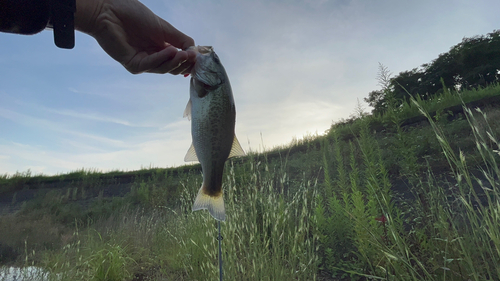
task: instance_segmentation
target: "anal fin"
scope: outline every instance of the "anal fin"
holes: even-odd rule
[[[246,155],[237,138],[236,135],[235,135],[233,139],[233,142],[230,153],[228,157],[228,158],[240,156],[244,156]]]
[[[199,162],[198,158],[197,157],[195,149],[193,144],[191,144],[190,148],[188,150],[187,154],[185,156],[184,161],[186,162],[195,161]]]

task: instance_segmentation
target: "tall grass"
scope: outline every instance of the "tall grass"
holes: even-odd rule
[[[427,112],[432,113],[432,117],[436,120],[442,120],[453,115],[449,110],[450,108],[462,105],[462,103],[467,103],[481,100],[481,99],[500,96],[500,83],[495,83],[484,88],[480,87],[472,89],[457,91],[446,88],[446,85],[443,85],[443,91],[435,95],[430,99],[424,100],[421,96],[417,96],[413,99],[418,102],[419,106]],[[386,112],[382,114],[370,115],[365,120],[373,128],[379,130],[391,130],[397,127],[391,127],[396,118],[400,122],[422,116],[420,109],[410,100],[406,100],[400,106],[391,108]],[[361,119],[359,115],[355,115],[348,119],[342,120],[332,125],[330,132],[337,130],[343,138],[352,138],[352,136],[359,136]]]
[[[271,167],[262,162],[251,162],[245,167],[237,167],[230,165],[225,184],[227,221],[221,224],[223,240],[223,253],[225,279],[230,280],[315,280],[318,257],[316,253],[317,240],[314,229],[314,217],[312,213],[317,183],[304,180],[299,183],[294,193],[288,196],[285,191],[290,185],[286,172],[279,167]],[[191,204],[201,183],[195,180],[192,184],[186,184],[182,200],[182,213],[187,214],[183,220],[178,221],[178,228],[183,230],[177,237],[184,250],[181,257],[185,267],[191,271],[190,277],[198,280],[205,279],[216,279],[218,273],[216,233],[215,221],[205,212],[190,213]],[[264,171],[260,171],[259,165],[264,165]]]
[[[218,277],[217,240],[216,222],[206,211],[192,212],[191,208],[193,200],[201,184],[201,174],[195,174],[181,180],[182,191],[179,209],[159,208],[140,209],[125,206],[110,216],[88,222],[84,230],[76,229],[72,235],[64,235],[62,249],[43,253],[43,257],[31,258],[62,280],[130,280],[134,278],[152,278],[156,280],[210,280]],[[317,226],[313,213],[317,191],[317,182],[304,178],[300,181],[291,181],[284,166],[277,166],[255,159],[243,165],[228,163],[224,186],[227,217],[227,221],[221,224],[222,232],[224,280],[317,280],[318,257]]]
[[[399,122],[394,121],[395,152],[407,166],[400,169],[415,200],[400,200],[392,190],[391,182],[376,139],[369,133],[367,117],[361,117],[358,121],[359,136],[353,141],[339,141],[338,132],[331,132],[331,142],[324,142],[324,195],[319,201],[316,212],[320,234],[322,267],[338,277],[348,276],[352,279],[369,278],[387,280],[500,280],[500,227],[499,169],[498,165],[499,153],[498,132],[490,124],[487,115],[479,109],[475,115],[469,108],[464,108],[478,154],[482,160],[477,168],[468,164],[466,154],[459,148],[453,149],[441,125],[435,122],[417,100],[413,100],[414,105],[429,121],[442,154],[448,163],[448,169],[433,170],[430,165],[424,174],[415,166],[415,151],[408,147],[405,133],[399,127]]]
[[[500,279],[500,215],[500,200],[499,185],[500,171],[497,163],[500,145],[496,136],[497,132],[493,131],[488,121],[487,115],[479,109],[475,110],[481,114],[475,116],[470,108],[464,108],[467,119],[472,129],[476,146],[483,160],[483,164],[479,169],[481,173],[478,177],[470,172],[463,151],[453,151],[442,131],[430,118],[425,110],[419,107],[423,114],[428,117],[431,125],[436,133],[436,137],[442,148],[444,155],[448,161],[456,182],[457,213],[451,207],[442,211],[448,219],[449,231],[452,237],[446,240],[446,252],[456,252],[459,258],[446,259],[443,265],[444,271],[451,270],[448,264],[456,260],[460,275],[464,275],[473,280],[495,280]]]
[[[488,97],[499,96],[500,92],[500,83],[495,83],[486,87],[481,87],[459,91],[448,89],[443,82],[443,89],[441,93],[434,95],[430,100],[424,100],[418,95],[404,102],[401,106],[396,109],[400,118],[404,119],[417,116],[421,114],[421,109],[423,109],[427,112],[443,113],[443,110],[450,107],[486,98]],[[414,101],[415,101],[419,104],[417,105]]]

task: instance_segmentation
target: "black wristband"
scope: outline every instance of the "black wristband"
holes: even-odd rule
[[[74,22],[74,14],[76,10],[76,0],[51,0],[51,19],[49,24],[52,25],[54,32],[54,41],[56,46],[60,48],[72,49],[75,45]]]

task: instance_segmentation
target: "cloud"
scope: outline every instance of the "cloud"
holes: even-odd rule
[[[0,107],[0,116],[11,120],[17,124],[27,128],[32,133],[38,128],[42,127],[48,141],[44,142],[40,139],[27,141],[20,136],[17,141],[0,140],[0,167],[3,172],[12,173],[29,169],[36,173],[43,173],[54,174],[84,168],[95,168],[99,170],[108,171],[118,169],[126,170],[135,169],[150,165],[164,167],[183,164],[183,158],[191,142],[189,132],[189,122],[180,118],[162,128],[150,128],[142,134],[128,135],[118,139],[107,137],[105,131],[98,134],[93,134],[82,130],[64,128],[69,124],[36,117],[6,109]],[[82,117],[92,123],[103,122],[94,118]],[[69,113],[64,116],[76,115],[76,118],[82,118],[78,114]],[[111,126],[120,126],[122,125],[112,121]],[[51,110],[42,109],[41,111],[51,112]]]
[[[300,139],[307,135],[317,133],[321,135],[330,127],[333,122],[344,116],[348,116],[352,111],[351,107],[345,107],[342,105],[324,101],[320,99],[311,98],[307,100],[288,99],[279,105],[273,104],[261,104],[259,108],[259,113],[253,113],[248,111],[240,113],[237,112],[236,133],[245,149],[250,149],[246,145],[245,136],[251,144],[260,144],[262,135],[265,141],[264,145],[269,148],[276,146],[285,144],[296,138]]]
[[[128,121],[120,119],[102,115],[98,113],[85,113],[79,112],[72,110],[60,110],[48,108],[43,107],[42,109],[48,112],[54,113],[59,115],[89,120],[101,122],[106,122],[113,123],[126,126],[135,127],[153,127],[153,126],[134,124]]]
[[[167,141],[160,139],[145,141],[134,144],[128,144],[121,149],[113,151],[107,150],[93,151],[88,147],[81,147],[83,151],[73,150],[69,151],[52,150],[42,146],[32,145],[10,142],[4,143],[0,143],[0,151],[4,152],[0,158],[0,167],[2,167],[2,172],[13,173],[30,169],[36,173],[41,173],[54,174],[72,171],[83,168],[93,168],[104,171],[118,170],[136,170],[151,165],[157,167],[167,167],[175,165],[184,165],[183,159],[186,152],[189,147],[189,142],[181,138],[175,138]],[[185,146],[185,150],[172,150],[172,146],[177,147]]]

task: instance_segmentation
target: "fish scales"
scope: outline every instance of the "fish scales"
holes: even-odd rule
[[[233,96],[228,77],[218,57],[211,47],[193,47],[197,54],[197,60],[191,74],[190,89],[190,98],[184,115],[190,117],[191,121],[192,145],[185,158],[186,161],[199,161],[202,167],[203,175],[203,183],[193,205],[193,211],[207,209],[214,218],[221,221],[225,220],[225,211],[222,188],[222,180],[224,164],[228,157],[243,156],[244,152],[235,136],[234,130],[236,114]]]

